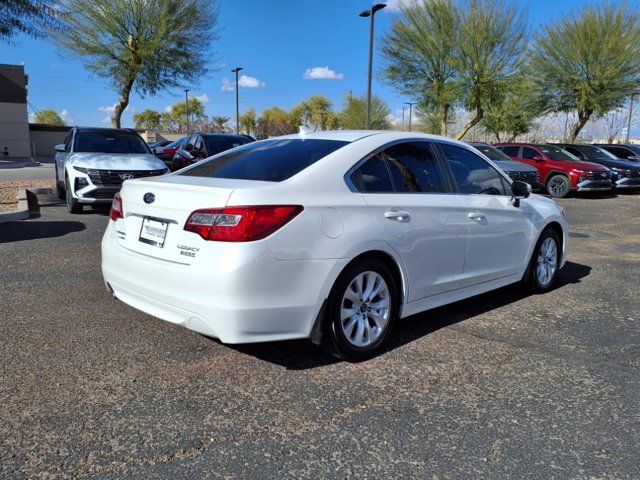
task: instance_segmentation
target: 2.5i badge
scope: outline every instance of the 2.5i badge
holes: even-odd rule
[[[199,251],[199,248],[179,244],[177,247],[180,251],[180,254],[186,256],[191,257],[195,257],[197,252]]]

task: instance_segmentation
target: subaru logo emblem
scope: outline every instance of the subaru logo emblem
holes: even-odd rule
[[[155,200],[155,196],[153,193],[149,192],[144,194],[143,199],[145,203],[150,204],[154,202]]]
[[[129,180],[134,178],[134,175],[131,173],[123,173],[118,175],[123,181],[125,180]]]

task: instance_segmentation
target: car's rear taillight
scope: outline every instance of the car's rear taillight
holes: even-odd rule
[[[303,207],[299,205],[272,205],[268,206],[249,206],[196,210],[190,215],[185,225],[184,230],[196,233],[206,240],[229,242],[245,242],[258,240],[268,236],[282,227],[303,211]]]
[[[113,199],[111,208],[110,212],[110,216],[111,220],[115,221],[119,218],[124,218],[123,204],[122,199],[120,193],[116,193]]]

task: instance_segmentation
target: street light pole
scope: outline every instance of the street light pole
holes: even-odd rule
[[[402,118],[401,131],[404,131],[405,113],[406,108],[404,105],[402,108]]]
[[[412,131],[411,123],[412,121],[412,106],[417,104],[414,102],[405,102],[406,105],[409,105],[409,113],[408,130],[411,131]]]
[[[626,138],[625,143],[629,144],[630,132],[632,115],[634,98],[635,94],[632,94],[631,96],[629,109],[627,127]]]
[[[184,89],[185,94],[185,98],[186,118],[186,133],[189,134],[190,128],[189,116],[189,112],[188,95],[189,89]]]
[[[386,4],[379,3],[372,6],[371,10],[366,10],[360,13],[359,16],[365,18],[370,16],[369,55],[368,71],[367,92],[367,102],[366,125],[366,129],[370,129],[371,103],[372,70],[373,53],[374,31],[374,18],[376,12],[386,7]]]
[[[235,79],[236,101],[236,134],[239,134],[239,91],[238,76],[238,72],[242,70],[244,68],[242,67],[236,67],[230,72],[235,73]]]

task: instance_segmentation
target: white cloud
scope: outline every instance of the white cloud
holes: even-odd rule
[[[73,117],[69,111],[67,109],[63,109],[60,113],[59,115],[62,120],[68,125],[75,123],[75,121]]]
[[[400,11],[401,7],[404,6],[409,6],[417,2],[415,1],[417,0],[389,0],[387,3],[387,10],[394,11]]]
[[[266,83],[257,79],[257,78],[245,75],[241,75],[238,81],[238,85],[243,88],[266,88]],[[225,76],[222,80],[222,84],[221,91],[235,91],[235,81],[231,81],[227,78]]]
[[[102,120],[102,124],[111,124],[111,118],[115,110],[117,103],[112,104],[111,106],[99,107],[98,110],[108,114]],[[122,114],[132,114],[136,112],[135,107],[127,106]]]
[[[202,103],[205,104],[209,102],[210,100],[209,96],[205,93],[202,94],[197,96],[194,96],[194,98],[198,100]]]
[[[330,69],[327,65],[323,67],[315,67],[307,69],[304,73],[303,76],[304,79],[320,79],[337,80],[341,80],[344,78],[344,74],[340,73],[336,73],[335,71]]]

